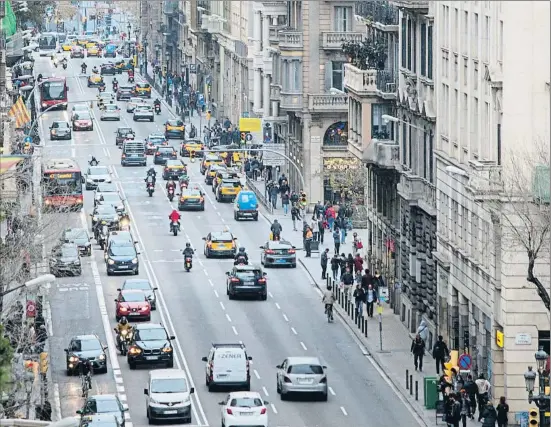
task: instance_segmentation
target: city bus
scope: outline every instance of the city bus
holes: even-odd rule
[[[68,94],[68,89],[67,82],[65,77],[55,77],[44,80],[43,83],[39,86],[40,94],[40,106],[42,111],[50,108],[54,109],[54,107],[67,110]]]
[[[59,47],[59,43],[58,34],[54,32],[41,33],[38,39],[39,51],[39,56],[50,56],[56,53]]]
[[[43,207],[45,211],[56,210],[80,210],[83,206],[82,172],[74,159],[66,159],[47,159],[42,165],[42,183]]]

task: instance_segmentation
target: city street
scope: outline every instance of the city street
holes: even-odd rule
[[[138,139],[144,139],[149,133],[162,131],[164,122],[172,116],[163,102],[163,113],[153,123],[133,122],[123,108],[121,122],[100,122],[98,108],[94,108],[95,123],[93,132],[74,132],[71,141],[45,141],[44,154],[46,158],[76,157],[82,170],[86,168],[89,154],[95,155],[102,165],[110,165],[115,182],[126,199],[132,222],[132,229],[140,248],[140,277],[148,278],[158,289],[158,309],[153,313],[152,322],[161,322],[175,337],[175,367],[184,369],[196,391],[193,397],[193,425],[220,425],[219,403],[225,396],[224,392],[209,393],[205,384],[205,363],[200,359],[207,355],[213,342],[243,342],[252,358],[252,390],[260,392],[270,403],[269,425],[295,427],[352,427],[364,425],[412,426],[418,423],[410,408],[404,405],[376,368],[366,358],[365,350],[339,322],[327,324],[319,295],[303,269],[267,269],[269,294],[268,301],[229,301],[226,295],[226,271],[231,270],[232,260],[206,259],[203,254],[203,239],[209,232],[228,228],[238,239],[238,244],[245,247],[254,262],[259,262],[260,247],[268,238],[269,225],[263,217],[257,222],[235,222],[231,204],[219,204],[199,173],[199,162],[188,165],[192,185],[199,185],[206,194],[206,210],[202,212],[182,212],[182,234],[176,237],[169,233],[168,215],[176,205],[166,198],[163,179],[158,179],[156,191],[152,198],[148,197],[143,182],[146,172],[144,167],[121,167],[120,150],[115,144],[115,132],[118,126],[132,126]],[[83,258],[84,267],[82,277],[58,279],[51,290],[51,306],[53,325],[52,368],[62,416],[72,416],[82,403],[78,377],[66,377],[64,349],[73,335],[95,332],[109,348],[109,373],[95,376],[92,393],[117,393],[130,408],[125,427],[148,425],[143,389],[146,384],[148,368],[130,371],[125,359],[115,350],[113,329],[116,325],[113,300],[117,295],[117,290],[129,276],[107,277],[100,247],[94,243],[92,258]],[[327,402],[299,401],[282,402],[276,392],[276,366],[289,356],[318,356],[328,368],[329,398]],[[79,77],[81,60],[70,60],[68,70],[55,69],[48,59],[37,57],[35,74],[68,76],[70,106],[68,111],[54,111],[43,114],[40,125],[44,136],[53,120],[69,120],[71,107],[75,101],[89,102],[97,97],[97,89],[87,88],[85,77]],[[85,192],[85,211],[68,215],[67,226],[90,226],[88,216],[92,209],[92,191]],[[197,251],[192,272],[184,272],[181,250],[188,240]],[[86,59],[89,70],[104,59]],[[105,77],[107,91],[111,90],[112,77]],[[122,83],[127,80],[124,74],[116,78]],[[194,116],[194,123],[199,130],[199,119]],[[180,141],[170,140],[176,148]]]

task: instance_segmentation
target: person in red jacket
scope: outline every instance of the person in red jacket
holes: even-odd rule
[[[172,225],[172,222],[177,221],[178,223],[179,228],[180,226],[180,222],[181,216],[178,211],[174,209],[169,216],[170,221],[170,225]],[[170,228],[170,231],[172,231],[172,228]]]

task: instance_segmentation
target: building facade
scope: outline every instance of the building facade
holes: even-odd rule
[[[515,205],[505,199],[510,182],[520,179],[508,161],[515,155],[526,157],[534,154],[539,141],[549,141],[549,30],[549,4],[545,2],[474,2],[445,1],[436,3],[435,20],[437,46],[434,53],[437,108],[436,140],[434,153],[437,178],[437,267],[440,332],[447,336],[452,347],[458,349],[468,348],[473,356],[474,373],[484,373],[493,384],[493,397],[506,396],[513,413],[529,409],[523,373],[535,363],[534,354],[540,344],[546,345],[549,352],[549,315],[533,284],[527,282],[528,255],[520,243],[510,236],[528,234],[506,211]],[[537,161],[533,156],[521,174],[530,183]],[[535,265],[541,280],[549,283],[548,267]]]

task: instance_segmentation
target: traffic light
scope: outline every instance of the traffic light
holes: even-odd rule
[[[42,374],[46,374],[48,370],[49,365],[48,354],[47,352],[41,352],[39,358],[40,356],[40,371]]]
[[[531,427],[538,427],[539,425],[539,410],[536,408],[530,408],[529,411],[529,416],[528,425]]]

